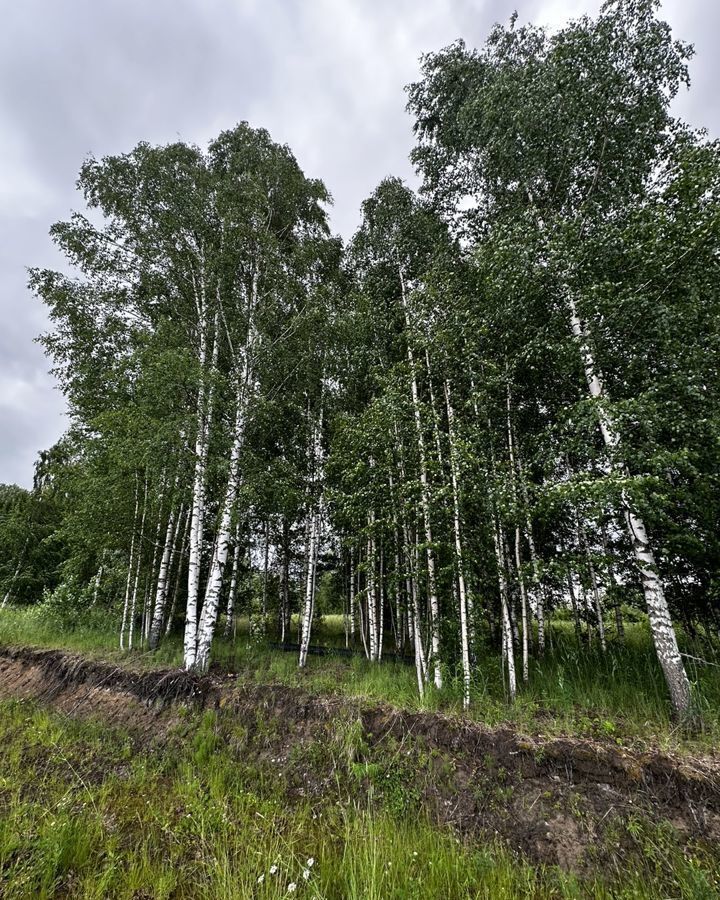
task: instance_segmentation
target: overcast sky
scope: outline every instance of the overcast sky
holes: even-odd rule
[[[50,363],[33,339],[48,326],[42,306],[26,289],[25,267],[61,265],[48,237],[49,226],[83,204],[73,185],[84,157],[128,151],[140,140],[160,143],[180,139],[202,144],[242,119],[268,129],[275,140],[290,144],[307,176],[322,177],[334,197],[333,228],[347,238],[357,225],[360,204],[382,178],[393,173],[415,183],[407,157],[412,145],[411,120],[405,112],[404,85],[417,78],[419,54],[444,46],[460,36],[472,47],[482,43],[490,26],[518,9],[520,20],[557,27],[568,16],[597,12],[598,0],[65,0],[4,0],[0,33],[0,481],[30,486],[36,452],[55,443],[65,428],[64,401],[48,371]],[[716,42],[720,27],[720,4],[715,0],[665,0],[663,9],[677,36],[694,43],[697,52],[692,64],[693,89],[679,98],[676,110],[696,126],[706,126],[714,137],[720,135],[720,70]]]

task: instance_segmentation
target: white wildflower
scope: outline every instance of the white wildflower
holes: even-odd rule
[[[257,878],[257,883],[260,884],[262,884],[265,878],[265,876],[266,875],[262,874]]]
[[[302,876],[305,881],[309,880],[311,874],[309,869],[305,868],[302,873]]]
[[[278,870],[278,866],[274,864],[270,867],[269,871],[271,875],[275,875],[276,874]]]
[[[310,868],[314,865],[315,861],[313,857],[309,857],[311,858],[308,858],[306,864],[308,868]]]
[[[287,891],[289,893],[293,893],[295,892],[297,888],[297,884],[295,882],[291,882],[288,886]]]

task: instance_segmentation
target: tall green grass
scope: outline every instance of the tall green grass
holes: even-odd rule
[[[607,652],[577,642],[571,624],[559,618],[549,622],[550,648],[543,659],[532,658],[528,685],[520,684],[515,704],[508,703],[499,652],[487,641],[479,643],[473,674],[471,717],[491,725],[508,722],[523,728],[549,733],[565,732],[605,737],[620,742],[645,738],[673,747],[717,744],[720,740],[720,666],[709,643],[680,635],[681,647],[690,656],[708,660],[706,665],[688,657],[687,666],[704,729],[690,741],[672,722],[666,688],[645,621],[628,623],[624,643],[610,639]],[[295,654],[271,649],[267,642],[250,637],[247,618],[238,619],[235,640],[216,639],[213,649],[214,667],[245,680],[301,686],[311,691],[338,693],[413,709],[438,710],[462,715],[462,685],[458,670],[446,670],[446,685],[441,692],[429,687],[423,700],[418,695],[414,666],[391,660],[371,665],[360,652],[351,658],[336,656],[309,656],[306,669],[299,671]],[[40,617],[36,608],[4,610],[0,612],[0,643],[60,647],[140,666],[176,666],[182,662],[182,643],[179,634],[169,637],[154,654],[141,650],[120,653],[116,633],[108,628],[107,619],[98,618],[93,624],[64,629]],[[342,616],[328,616],[314,629],[313,642],[333,647],[344,643]]]
[[[248,753],[245,734],[213,713],[185,722],[185,732],[165,747],[138,747],[124,730],[63,719],[28,703],[0,703],[0,895],[7,900],[44,900],[51,897],[198,900],[295,897],[400,900],[407,898],[485,898],[678,897],[708,900],[719,895],[717,861],[698,847],[688,852],[670,827],[634,820],[622,840],[633,861],[581,879],[551,867],[533,866],[497,844],[470,845],[447,830],[435,828],[421,818],[397,815],[370,796],[353,803],[330,785],[322,797],[289,799],[270,761],[261,764]],[[303,766],[303,754],[313,749],[301,747],[296,765]]]

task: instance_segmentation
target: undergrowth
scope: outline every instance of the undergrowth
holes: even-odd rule
[[[542,734],[566,733],[604,738],[619,743],[646,740],[668,748],[717,746],[720,736],[720,661],[709,642],[680,635],[697,708],[702,718],[702,730],[689,738],[672,723],[665,684],[645,621],[627,623],[624,642],[609,639],[607,652],[577,642],[570,623],[559,618],[548,623],[549,647],[544,659],[531,659],[528,685],[520,684],[516,703],[508,704],[499,655],[489,643],[480,644],[474,669],[470,717],[491,725],[505,722]],[[438,710],[462,715],[462,686],[458,672],[446,671],[446,686],[439,692],[431,685],[422,699],[418,695],[414,666],[392,659],[371,665],[359,651],[351,657],[309,655],[306,670],[298,670],[296,653],[272,649],[268,642],[250,637],[247,619],[238,619],[235,639],[217,638],[213,648],[213,671],[237,675],[241,679],[301,686],[313,692],[341,693],[411,709]],[[36,607],[0,610],[0,644],[57,647],[144,667],[180,666],[182,659],[181,635],[171,635],[154,654],[140,648],[123,654],[118,650],[116,632],[108,628],[107,616],[98,616],[89,624],[63,628],[44,618]],[[342,616],[327,616],[314,627],[313,643],[332,648],[344,645]]]

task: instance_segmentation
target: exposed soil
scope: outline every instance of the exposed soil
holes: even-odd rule
[[[287,685],[238,683],[234,677],[199,677],[176,669],[142,673],[58,651],[0,648],[0,699],[24,698],[42,701],[71,716],[98,716],[104,721],[125,726],[143,743],[174,739],[183,709],[217,709],[241,726],[245,736],[237,754],[273,769],[290,798],[303,797],[319,804],[339,786],[350,795],[370,790],[393,808],[410,813],[426,812],[437,825],[450,825],[470,841],[498,837],[530,859],[582,872],[616,861],[634,848],[629,818],[652,824],[671,823],[676,839],[685,844],[720,844],[720,756],[678,757],[656,750],[628,750],[608,741],[569,738],[542,739],[525,736],[507,727],[493,728],[436,713],[413,713],[341,697],[316,695]]]

